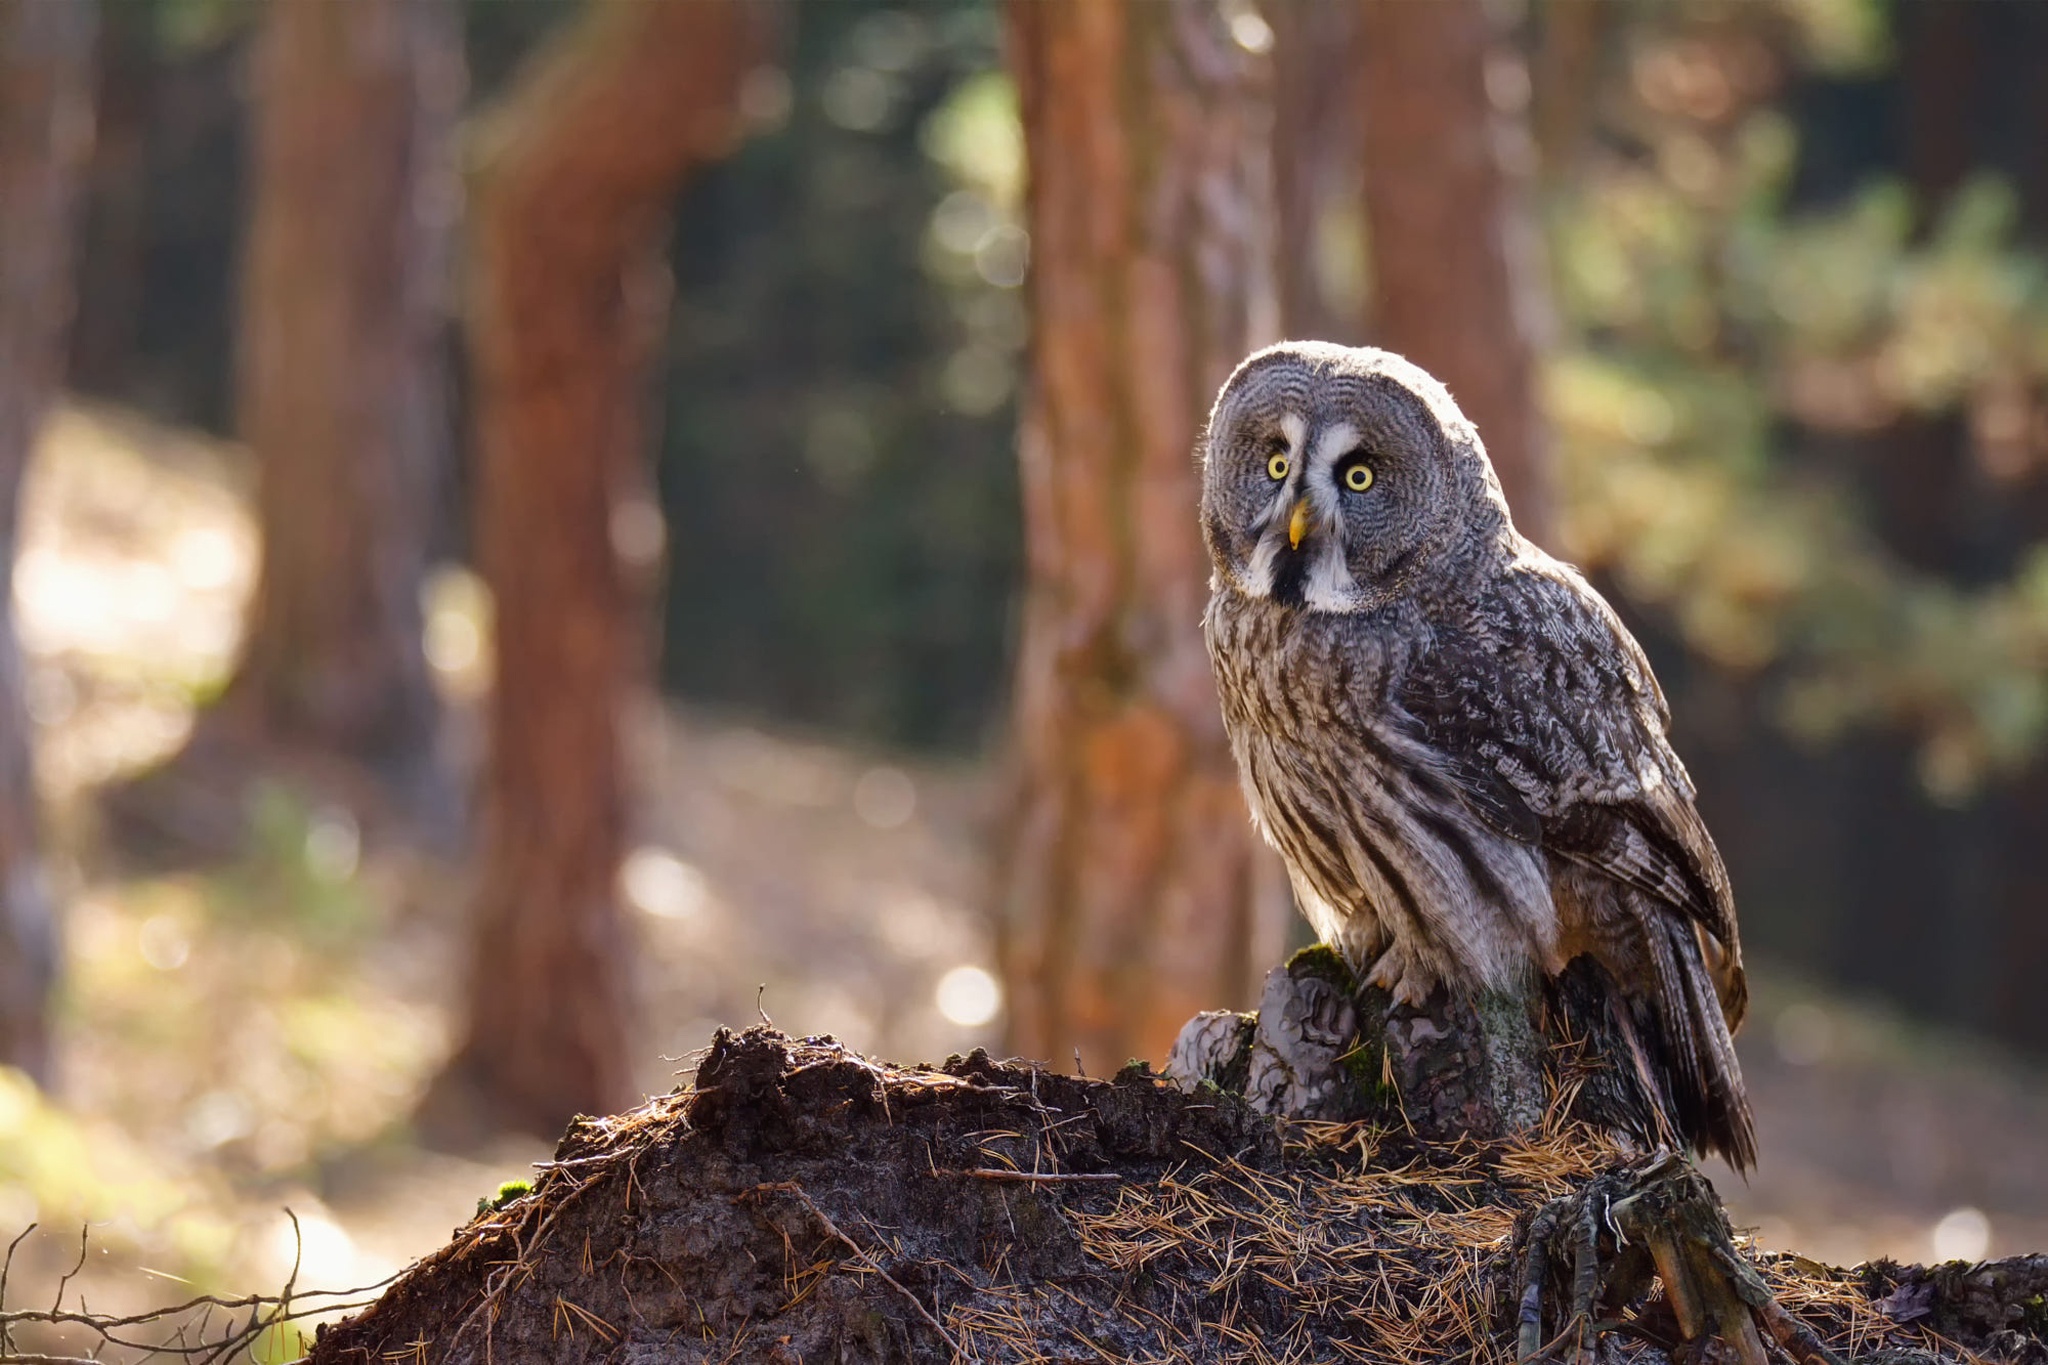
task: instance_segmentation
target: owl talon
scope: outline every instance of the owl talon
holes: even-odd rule
[[[1397,1004],[1415,1008],[1423,1007],[1433,986],[1425,971],[1407,958],[1397,943],[1386,949],[1375,962],[1367,977],[1368,984],[1387,990]]]
[[[1365,976],[1367,984],[1391,991],[1394,981],[1400,977],[1402,964],[1399,958],[1399,948],[1390,946],[1377,958]]]

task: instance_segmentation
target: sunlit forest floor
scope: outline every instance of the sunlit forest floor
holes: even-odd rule
[[[275,1290],[300,1250],[302,1286],[370,1283],[440,1243],[497,1185],[548,1154],[539,1143],[511,1140],[460,1157],[423,1149],[407,1126],[412,1106],[451,1040],[462,962],[463,876],[416,849],[368,847],[348,815],[278,784],[250,797],[250,852],[206,872],[141,872],[100,834],[93,791],[171,753],[228,667],[255,560],[239,453],[102,408],[69,408],[52,425],[27,486],[17,600],[58,882],[70,909],[57,1097],[46,1101],[13,1073],[0,1072],[0,1238],[40,1220],[17,1265],[10,1300],[45,1301],[91,1226],[85,1297],[102,1310],[183,1296],[182,1280],[211,1290]],[[906,761],[649,703],[633,723],[641,796],[634,852],[621,876],[639,942],[646,1090],[665,1091],[715,1026],[769,1016],[792,1033],[831,1032],[857,1047],[904,1060],[935,1059],[994,1039],[990,936],[976,915],[975,841],[991,800],[985,773]],[[1742,1051],[1759,1114],[1763,1163],[1748,1184],[1721,1170],[1716,1183],[1765,1244],[1844,1264],[1881,1254],[1911,1260],[2048,1248],[2048,1078],[1972,1040],[1936,1034],[1802,986],[1764,966]],[[453,748],[473,752],[489,613],[472,578],[450,570],[429,588],[429,654],[454,709]]]

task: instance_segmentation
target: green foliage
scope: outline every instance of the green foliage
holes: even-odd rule
[[[2004,571],[1969,584],[1888,544],[1882,528],[1918,501],[1954,499],[1956,481],[2012,482],[2030,466],[2048,370],[2048,275],[2039,254],[2016,244],[2014,195],[1994,178],[1971,182],[1924,233],[1906,190],[1884,181],[1825,211],[1787,210],[1798,136],[1780,112],[1756,106],[1714,136],[1678,116],[1640,118],[1647,155],[1607,157],[1556,196],[1549,220],[1559,300],[1575,340],[1550,365],[1546,390],[1563,457],[1566,553],[1610,575],[1630,600],[1666,614],[1687,645],[1713,667],[1764,678],[1793,732],[1823,742],[1856,727],[1904,728],[1918,739],[1923,782],[1937,798],[1958,799],[2034,754],[2048,725],[2048,549],[2025,548]],[[1966,428],[1969,469],[1929,459],[1901,471],[1885,443],[1944,422]],[[1687,36],[1684,6],[1663,39]]]
[[[1818,69],[1837,74],[1861,73],[1874,68],[1892,52],[1885,0],[1777,0],[1777,7],[1791,24],[1800,53]]]
[[[366,942],[378,927],[374,906],[355,881],[361,854],[360,833],[356,821],[345,809],[310,806],[294,789],[267,780],[253,786],[248,801],[248,842],[243,856],[221,877],[213,904],[215,915],[247,924],[261,924],[284,931],[330,952]]]
[[[77,1074],[96,1077],[95,1105],[158,1150],[203,1156],[224,1169],[276,1178],[330,1148],[372,1141],[403,1121],[423,1075],[444,1048],[438,1016],[370,985],[393,961],[364,953],[367,943],[313,929],[287,903],[250,899],[224,875],[168,877],[106,886],[74,904],[67,928],[71,953],[61,1008]]]
[[[160,48],[171,55],[179,55],[214,47],[233,39],[254,22],[261,10],[240,0],[117,0],[105,10],[108,24],[139,23],[147,25]]]
[[[963,185],[976,188],[1007,213],[1021,212],[1025,174],[1025,152],[1015,91],[1007,76],[999,71],[986,71],[962,80],[924,123],[919,139],[925,153]]]
[[[230,1259],[237,1231],[218,1210],[215,1189],[153,1157],[110,1123],[79,1118],[48,1099],[26,1075],[0,1066],[0,1227],[9,1239],[35,1222],[76,1243],[76,1229],[90,1223],[97,1246],[150,1255],[191,1278],[210,1278]]]

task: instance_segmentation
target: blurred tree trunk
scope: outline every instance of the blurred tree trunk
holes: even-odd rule
[[[1544,322],[1538,239],[1522,190],[1535,158],[1522,122],[1528,76],[1496,40],[1483,0],[1361,0],[1358,80],[1376,341],[1414,360],[1442,380],[1477,427],[1500,476],[1520,530],[1541,542],[1549,537],[1553,502],[1548,454],[1538,413],[1532,345]]]
[[[2026,83],[2020,119],[2023,126],[2032,130],[2026,141],[2017,177],[2022,209],[2022,227],[2028,239],[2037,247],[2048,239],[2048,82],[2036,80]],[[2023,64],[2035,71],[2048,67],[2048,6],[2025,6],[2017,16],[2018,31],[2012,40]]]
[[[1937,0],[1903,0],[1896,13],[1906,110],[1902,123],[1905,136],[1905,169],[1917,197],[1917,226],[1924,236],[1938,220],[1950,197],[1979,162],[1982,150],[1976,145],[1984,71],[1981,18],[1977,6]]]
[[[0,0],[0,1061],[47,1081],[50,1067],[46,1009],[56,969],[57,929],[37,836],[38,819],[20,653],[12,616],[12,584],[22,479],[32,443],[59,384],[73,302],[71,254],[82,170],[90,152],[92,127],[91,58],[98,11],[89,3],[50,4],[37,0]]]
[[[624,487],[625,453],[645,450],[645,387],[668,293],[657,263],[672,202],[688,170],[725,153],[737,133],[736,97],[745,66],[744,8],[726,0],[677,5],[600,0],[543,55],[477,130],[471,183],[470,334],[477,464],[474,532],[482,569],[495,595],[497,667],[465,1039],[423,1113],[444,1130],[490,1121],[553,1137],[575,1112],[605,1113],[632,1100],[627,933],[614,888],[626,822],[620,715],[645,647],[621,529],[621,501],[645,497],[644,487]]]
[[[1073,1054],[1098,1073],[1137,1055],[1161,1061],[1182,1022],[1197,1009],[1250,1003],[1264,971],[1278,960],[1290,918],[1283,879],[1251,831],[1227,748],[1199,627],[1210,572],[1196,524],[1199,473],[1191,454],[1215,390],[1244,353],[1277,337],[1267,61],[1234,42],[1221,4],[1017,3],[1007,11],[1029,162],[1033,392],[1020,438],[1028,581],[1013,711],[1015,788],[994,870],[1012,1049],[1060,1063]]]
[[[460,205],[452,138],[465,86],[459,12],[452,0],[278,0],[267,7],[255,50],[251,212],[241,265],[236,381],[239,431],[255,453],[262,566],[240,656],[222,700],[202,716],[184,753],[112,801],[115,816],[214,855],[234,851],[242,835],[246,781],[278,767],[368,814],[390,815],[436,843],[454,838],[456,793],[438,755],[440,709],[424,654],[421,599],[437,471],[451,456],[447,369],[450,251]]]
[[[73,390],[117,396],[131,375],[146,265],[149,118],[155,96],[156,66],[152,42],[159,19],[155,10],[116,4],[105,14],[97,42],[94,139],[80,219],[76,310],[68,348],[67,383]]]
[[[1272,26],[1273,158],[1279,249],[1277,255],[1282,331],[1290,337],[1358,344],[1364,339],[1362,308],[1363,260],[1336,257],[1330,247],[1340,241],[1361,245],[1358,128],[1354,61],[1355,9],[1325,0],[1270,0],[1261,10]]]
[[[445,352],[447,270],[457,207],[451,140],[463,90],[458,11],[445,0],[276,0],[256,57],[255,204],[245,257],[239,351],[239,427],[257,455],[264,562],[244,653],[227,699],[275,737],[363,760],[396,781],[417,781],[432,763],[439,714],[423,651],[420,601],[434,472],[448,454]]]

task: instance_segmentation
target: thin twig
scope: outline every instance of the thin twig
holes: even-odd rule
[[[4,1262],[0,1264],[0,1312],[4,1312],[8,1282],[14,1257],[19,1245],[35,1230],[39,1224],[32,1222],[8,1244]],[[7,1324],[0,1318],[0,1351],[12,1351],[12,1343]]]
[[[1118,1173],[1053,1173],[1027,1172],[996,1168],[972,1168],[957,1170],[939,1170],[937,1174],[973,1178],[1008,1183],[1052,1184],[1057,1183],[1110,1183],[1123,1181],[1124,1177]]]
[[[397,1276],[348,1290],[299,1292],[297,1285],[301,1256],[296,1250],[292,1270],[280,1295],[199,1296],[171,1306],[125,1316],[93,1313],[81,1294],[75,1311],[60,1307],[69,1282],[79,1274],[89,1247],[87,1231],[81,1230],[81,1263],[61,1278],[56,1302],[50,1310],[7,1310],[4,1295],[14,1253],[33,1226],[15,1238],[0,1266],[0,1365],[102,1365],[98,1353],[109,1346],[140,1353],[143,1358],[177,1357],[205,1365],[214,1365],[251,1351],[266,1333],[315,1314],[354,1311],[376,1302],[374,1295]],[[81,1328],[99,1338],[92,1355],[80,1357],[16,1352],[11,1334],[13,1327],[25,1324]],[[129,1335],[127,1329],[157,1327],[167,1335],[152,1342]],[[229,1315],[218,1336],[210,1333],[216,1309]],[[294,1227],[295,1247],[300,1244],[298,1219],[286,1209]],[[245,1308],[249,1316],[238,1324],[236,1315]]]
[[[55,1300],[50,1312],[55,1313],[60,1310],[64,1292],[70,1280],[82,1270],[86,1260],[90,1226],[81,1224],[80,1252],[76,1264],[59,1279]]]

